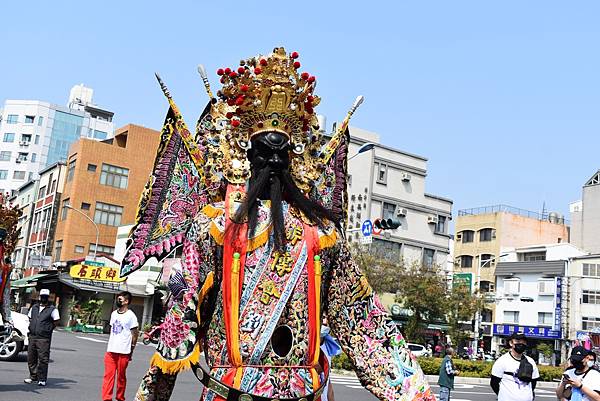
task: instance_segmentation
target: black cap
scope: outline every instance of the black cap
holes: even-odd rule
[[[570,357],[571,362],[572,361],[582,361],[585,357],[589,355],[589,351],[587,350],[582,346],[577,346],[572,349]]]
[[[510,335],[509,340],[524,340],[526,341],[527,339],[524,333],[522,332],[515,332]]]

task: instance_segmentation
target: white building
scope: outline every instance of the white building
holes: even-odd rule
[[[101,140],[112,137],[114,129],[112,119],[114,113],[98,107],[92,103],[93,90],[77,84],[71,91],[69,102],[67,107],[36,100],[6,100],[0,115],[0,192],[12,192],[30,180],[37,179],[40,170],[58,161],[65,161],[69,146],[81,137],[93,138]]]
[[[586,337],[593,341],[595,346],[600,346],[600,254],[593,254],[574,257],[570,259],[568,279],[569,284],[567,318],[567,333],[570,340],[582,339]]]
[[[570,204],[570,212],[572,225],[571,228],[571,242],[583,250],[596,254],[600,253],[600,169],[587,180],[582,189],[582,199]]]
[[[545,360],[543,356],[538,356],[541,362],[550,363],[564,359],[566,354],[565,341],[568,335],[566,314],[568,309],[569,286],[565,280],[569,267],[569,259],[586,254],[571,244],[563,243],[514,248],[502,248],[499,262],[495,268],[496,284],[496,292],[495,296],[496,310],[493,328],[492,349],[499,351],[506,338],[515,331],[523,331],[529,339],[530,347],[543,343],[553,346],[556,357],[551,360]]]
[[[387,230],[375,237],[371,246],[377,251],[398,259],[402,258],[409,263],[415,261],[429,265],[437,265],[446,271],[448,256],[450,252],[448,227],[452,210],[452,200],[426,192],[427,159],[422,157],[381,144],[376,133],[350,127],[351,141],[349,151],[349,229],[354,231],[349,236],[349,240],[357,242],[362,235],[360,228],[365,220],[374,220],[380,218],[398,218],[402,226],[394,230]],[[359,148],[368,143],[375,144],[371,150],[357,154]]]

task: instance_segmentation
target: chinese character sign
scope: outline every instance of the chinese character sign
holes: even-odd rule
[[[99,266],[92,266],[81,264],[83,265],[75,265],[70,268],[70,277],[77,279],[84,279],[96,281],[101,281],[120,282],[125,281],[125,278],[121,278],[119,274],[118,268]]]

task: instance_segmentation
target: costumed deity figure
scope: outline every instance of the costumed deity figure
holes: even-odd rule
[[[11,265],[9,257],[14,250],[19,236],[20,231],[17,227],[18,220],[22,213],[19,208],[10,204],[5,196],[0,193],[0,331],[4,331],[4,323],[11,322],[10,305],[10,287]]]
[[[320,350],[320,323],[325,316],[332,333],[352,360],[362,385],[382,400],[435,400],[414,356],[350,255],[346,239],[348,121],[363,97],[359,97],[345,119],[329,138],[322,135],[314,110],[321,100],[314,93],[316,77],[301,71],[297,53],[275,48],[272,54],[241,61],[239,67],[218,69],[222,87],[214,98],[203,67],[199,67],[210,101],[198,121],[195,136],[189,132],[168,90],[158,78],[170,104],[153,173],[143,193],[121,271],[122,277],[141,267],[149,257],[165,258],[176,246],[183,246],[182,271],[171,275],[169,285],[172,296],[149,372],[144,378],[135,397],[139,401],[167,401],[170,397],[178,372],[190,367],[204,386],[200,399],[210,401],[319,400],[330,369]]]

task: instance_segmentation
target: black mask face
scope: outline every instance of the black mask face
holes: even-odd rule
[[[121,300],[117,300],[116,303],[117,307],[119,307],[119,308],[123,306],[123,302]]]
[[[45,295],[41,296],[40,297],[40,302],[43,304],[47,304],[49,300],[49,296]]]
[[[234,222],[241,223],[247,216],[248,220],[248,232],[250,236],[254,234],[258,219],[258,200],[271,199],[271,215],[275,249],[282,250],[286,242],[282,201],[284,200],[299,209],[311,220],[321,224],[326,220],[337,222],[338,218],[334,213],[326,209],[320,204],[301,192],[295,183],[290,172],[290,142],[286,136],[277,132],[269,132],[258,135],[252,139],[252,145],[248,153],[248,159],[251,165],[251,176],[245,202],[240,207],[233,218]]]
[[[519,344],[515,344],[513,348],[514,348],[515,352],[519,353],[517,354],[522,354],[527,349],[527,345],[526,344],[518,343]]]

